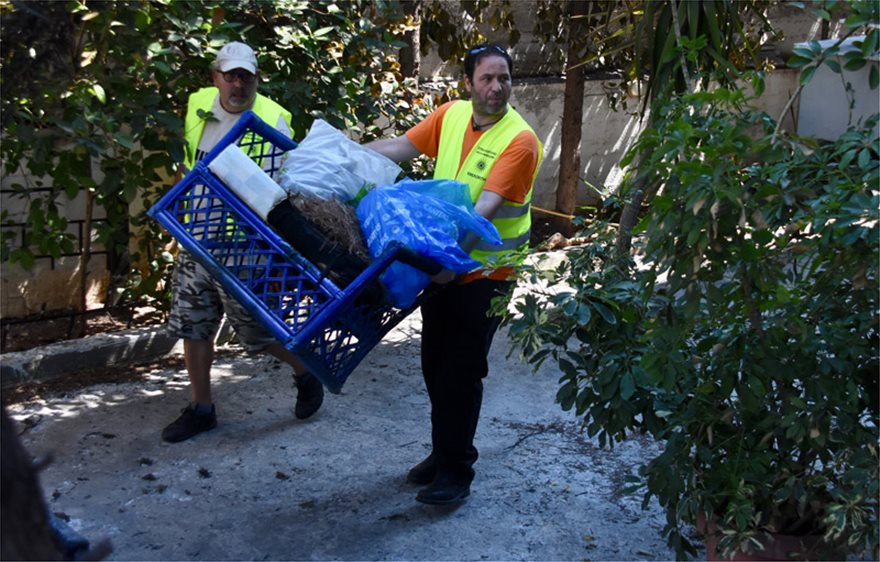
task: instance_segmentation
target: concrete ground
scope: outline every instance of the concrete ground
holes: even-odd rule
[[[624,477],[658,448],[647,440],[632,440],[609,450],[600,448],[581,431],[578,420],[554,403],[558,376],[548,364],[537,373],[514,356],[504,331],[495,340],[476,445],[481,451],[471,495],[462,506],[448,508],[422,505],[414,500],[418,488],[405,482],[406,470],[429,453],[429,407],[419,370],[419,318],[416,312],[389,334],[354,372],[339,395],[328,395],[321,411],[308,421],[296,421],[291,412],[294,394],[289,368],[266,356],[247,356],[232,346],[215,361],[214,387],[219,427],[186,442],[170,445],[160,441],[160,429],[175,417],[188,399],[188,382],[181,360],[155,367],[138,381],[96,384],[8,406],[26,448],[38,458],[52,453],[54,460],[40,476],[51,511],[64,514],[73,528],[90,540],[111,539],[114,560],[674,560],[661,535],[664,516],[655,504],[643,512],[640,498],[623,495]]]

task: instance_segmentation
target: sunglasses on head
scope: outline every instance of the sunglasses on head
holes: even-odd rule
[[[248,84],[252,83],[256,79],[255,75],[243,70],[230,70],[232,71],[222,72],[221,73],[225,82],[230,83],[238,80],[244,84]]]
[[[500,47],[496,45],[491,44],[489,45],[481,45],[471,48],[468,52],[469,55],[474,56],[479,54],[487,50],[493,51],[503,55],[507,55],[506,51]]]

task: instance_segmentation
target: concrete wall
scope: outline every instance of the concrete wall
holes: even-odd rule
[[[581,171],[580,176],[598,189],[598,193],[583,184],[578,191],[578,204],[594,203],[598,197],[612,193],[619,183],[620,170],[617,164],[625,152],[635,140],[641,128],[638,117],[623,112],[612,110],[603,89],[603,81],[591,80],[586,83],[582,129]],[[563,98],[564,84],[557,81],[543,83],[532,83],[515,86],[511,102],[533,127],[544,145],[544,160],[536,182],[533,198],[534,206],[553,210],[555,206],[555,192],[559,177],[559,164],[563,118]]]
[[[804,88],[799,105],[797,129],[799,134],[830,140],[836,139],[846,131],[847,127],[862,122],[880,110],[880,100],[877,90],[871,90],[869,84],[870,71],[877,72],[880,64],[880,52],[862,68],[856,71],[844,70],[842,76],[824,65],[817,70],[812,79]],[[841,48],[841,54],[856,49],[853,41],[861,41],[865,37],[852,37]],[[828,40],[819,42],[825,47],[830,47],[835,41]],[[842,67],[846,60],[841,55],[835,58]],[[880,137],[880,122],[875,127],[875,134]],[[848,93],[846,86],[847,82],[853,89]]]
[[[578,205],[594,205],[598,197],[616,192],[622,177],[622,171],[617,164],[636,139],[644,124],[633,114],[613,110],[604,92],[605,86],[602,80],[588,80],[586,84],[582,130],[581,165],[580,176],[597,189],[592,189],[584,185],[578,190]],[[538,83],[531,82],[515,86],[511,102],[533,127],[544,145],[545,158],[535,186],[533,201],[539,207],[551,209],[555,206],[555,193],[559,175],[560,140],[563,115],[563,84],[557,81]],[[774,118],[779,118],[792,93],[797,89],[798,72],[781,68],[766,79],[766,90],[756,104]],[[790,130],[794,123],[790,114],[783,119],[783,126]],[[633,109],[639,105],[639,98],[630,98],[628,102]]]
[[[44,311],[55,311],[70,308],[79,308],[80,296],[79,255],[54,258],[38,257],[30,271],[9,263],[0,264],[0,318],[14,318],[37,314]],[[8,213],[8,222],[23,223],[27,215],[29,200],[9,192],[14,184],[39,185],[33,178],[27,179],[17,173],[0,177],[0,207]],[[87,298],[92,308],[101,307],[109,277],[105,256],[99,253],[92,256],[88,267]],[[72,200],[61,194],[57,201],[61,214],[74,221],[81,221],[85,215],[85,197],[81,194]],[[78,255],[81,236],[81,225],[74,222],[68,225],[67,231],[75,237],[74,250]],[[99,252],[103,250],[92,233],[92,252]],[[100,220],[104,218],[103,210],[95,207],[93,220]],[[16,235],[20,236],[20,230],[16,229]]]

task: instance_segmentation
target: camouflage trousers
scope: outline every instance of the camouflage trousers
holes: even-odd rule
[[[213,341],[219,329],[224,312],[235,330],[239,342],[250,352],[262,351],[277,341],[254,320],[243,306],[226,292],[201,264],[194,260],[188,252],[181,250],[176,259],[172,280],[172,304],[167,329],[172,336],[185,339]]]

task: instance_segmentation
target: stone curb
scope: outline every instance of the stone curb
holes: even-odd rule
[[[6,388],[29,382],[43,382],[85,370],[116,365],[120,366],[150,361],[181,350],[177,338],[170,337],[163,326],[131,329],[60,342],[21,352],[13,352],[0,355],[0,388]]]

